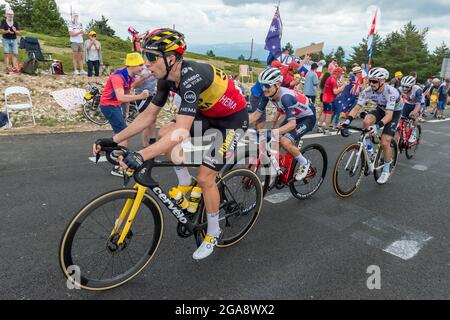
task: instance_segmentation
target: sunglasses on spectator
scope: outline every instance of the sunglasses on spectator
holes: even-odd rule
[[[380,80],[371,79],[370,81],[369,79],[369,83],[374,84],[379,84],[380,82]]]
[[[142,51],[142,56],[146,57],[149,62],[155,62],[159,60],[159,59],[163,57],[163,55],[157,54],[151,53],[153,52],[146,51]]]

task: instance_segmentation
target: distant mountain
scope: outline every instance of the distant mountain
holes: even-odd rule
[[[249,58],[250,52],[251,42],[246,43],[224,43],[204,45],[205,44],[192,44],[188,45],[188,51],[197,53],[206,54],[207,51],[212,50],[216,56],[221,56],[236,59],[242,54],[245,58]],[[258,59],[262,62],[266,61],[269,52],[264,49],[264,44],[255,43],[254,46],[252,59]],[[346,58],[349,58],[349,55],[352,51],[351,46],[342,46],[346,54]],[[336,50],[337,46],[334,47],[330,46],[326,46],[323,53],[327,54],[330,53],[333,49]]]

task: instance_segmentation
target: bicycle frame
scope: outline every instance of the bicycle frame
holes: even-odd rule
[[[398,141],[399,147],[404,148],[412,147],[418,144],[418,140],[414,143],[409,143],[409,139],[412,133],[412,130],[417,126],[414,126],[414,122],[412,119],[406,118],[402,116],[397,131],[399,135],[398,137]],[[409,129],[406,129],[406,124],[409,124]],[[402,143],[400,145],[400,139]]]
[[[367,145],[363,142],[369,137],[369,134],[365,132],[362,132],[359,141],[356,143],[360,146],[357,152],[353,151],[346,164],[345,170],[348,170],[356,153],[356,160],[355,165],[352,171],[354,175],[360,164],[361,156],[363,155],[365,160],[368,165],[368,172],[371,174],[376,170],[382,169],[384,165],[378,166],[380,167],[375,167],[375,160],[372,161],[369,156],[367,149]],[[381,146],[379,142],[376,149],[376,154],[380,153]]]

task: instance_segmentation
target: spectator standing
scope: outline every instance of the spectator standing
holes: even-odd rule
[[[296,59],[295,56],[294,56],[290,54],[290,50],[288,48],[284,48],[282,52],[281,56],[279,56],[276,60],[278,61],[285,66],[287,66]]]
[[[100,101],[100,109],[110,124],[115,134],[120,132],[127,127],[126,123],[126,119],[128,112],[127,107],[129,102],[147,99],[150,94],[148,90],[143,90],[142,94],[136,95],[130,94],[131,89],[134,81],[134,77],[138,75],[142,72],[144,61],[140,53],[135,52],[127,54],[125,63],[126,67],[115,70],[109,77],[105,85]],[[115,166],[111,172],[112,175],[123,177],[123,173],[119,170],[119,166]],[[120,144],[126,147],[128,144],[128,140]]]
[[[390,85],[396,88],[397,90],[401,85],[401,80],[403,76],[402,72],[401,71],[397,71],[394,76],[394,78],[390,81]]]
[[[326,61],[325,60],[321,60],[316,64],[318,64],[318,68],[316,72],[317,72],[318,78],[321,79],[323,71],[323,67],[326,65]]]
[[[70,39],[73,57],[74,75],[88,75],[84,70],[83,51],[84,53],[83,42],[83,35],[87,34],[84,31],[82,25],[79,20],[79,13],[73,13],[71,22],[68,28],[69,30]],[[79,65],[79,71],[77,70]]]
[[[132,86],[135,90],[135,94],[138,95],[142,94],[146,89],[149,93],[149,97],[145,99],[139,100],[136,101],[137,108],[140,114],[145,111],[155,95],[156,95],[157,85],[157,80],[151,73],[147,66],[142,69],[141,74],[136,77],[135,81]],[[143,130],[141,135],[142,143],[144,148],[156,142],[157,131],[156,128],[156,118],[154,122],[149,124],[147,128]]]
[[[84,46],[84,55],[88,68],[88,83],[91,83],[94,70],[95,74],[95,81],[100,84],[100,79],[99,74],[100,66],[103,62],[102,58],[101,43],[97,39],[97,35],[95,31],[90,31],[88,35],[89,39],[85,41]]]
[[[12,71],[16,73],[20,72],[17,59],[18,53],[17,35],[21,35],[18,23],[14,19],[14,12],[10,8],[6,10],[5,15],[6,19],[1,22],[0,31],[2,34],[2,43],[3,47],[4,59],[5,72],[9,74],[9,65],[10,57],[12,57],[12,64],[13,66]]]
[[[319,84],[319,78],[317,74],[318,65],[314,62],[311,66],[311,71],[306,74],[304,82],[304,89],[303,93],[311,100],[314,106],[313,109],[314,114],[316,114],[315,102],[317,93],[317,88]]]
[[[437,119],[445,119],[444,111],[445,111],[448,99],[449,92],[450,86],[450,79],[446,79],[440,86],[438,90],[437,114]]]
[[[345,88],[345,84],[340,86],[339,87],[338,83],[343,74],[343,69],[339,67],[336,67],[331,75],[326,81],[324,89],[323,100],[323,111],[319,120],[318,125],[318,132],[322,132],[326,134],[330,134],[328,128],[330,125],[336,99],[336,98]]]

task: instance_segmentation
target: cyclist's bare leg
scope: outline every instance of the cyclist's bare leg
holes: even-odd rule
[[[197,180],[202,190],[204,196],[204,200],[206,212],[208,216],[208,227],[207,234],[217,238],[220,234],[220,230],[218,222],[218,215],[220,204],[220,194],[217,186],[216,181],[217,172],[207,167],[202,165],[199,169]]]
[[[374,124],[375,124],[376,120],[376,117],[373,115],[369,114],[368,116],[367,114],[363,121],[363,128],[366,129],[367,129]]]
[[[297,146],[293,143],[292,142],[292,141],[285,137],[282,137],[280,141],[281,146],[290,154],[295,158],[297,158],[301,153]]]
[[[391,136],[387,135],[382,135],[381,140],[381,146],[383,150],[384,154],[384,163],[389,162],[391,161],[393,156],[391,148],[391,142],[393,138]]]

